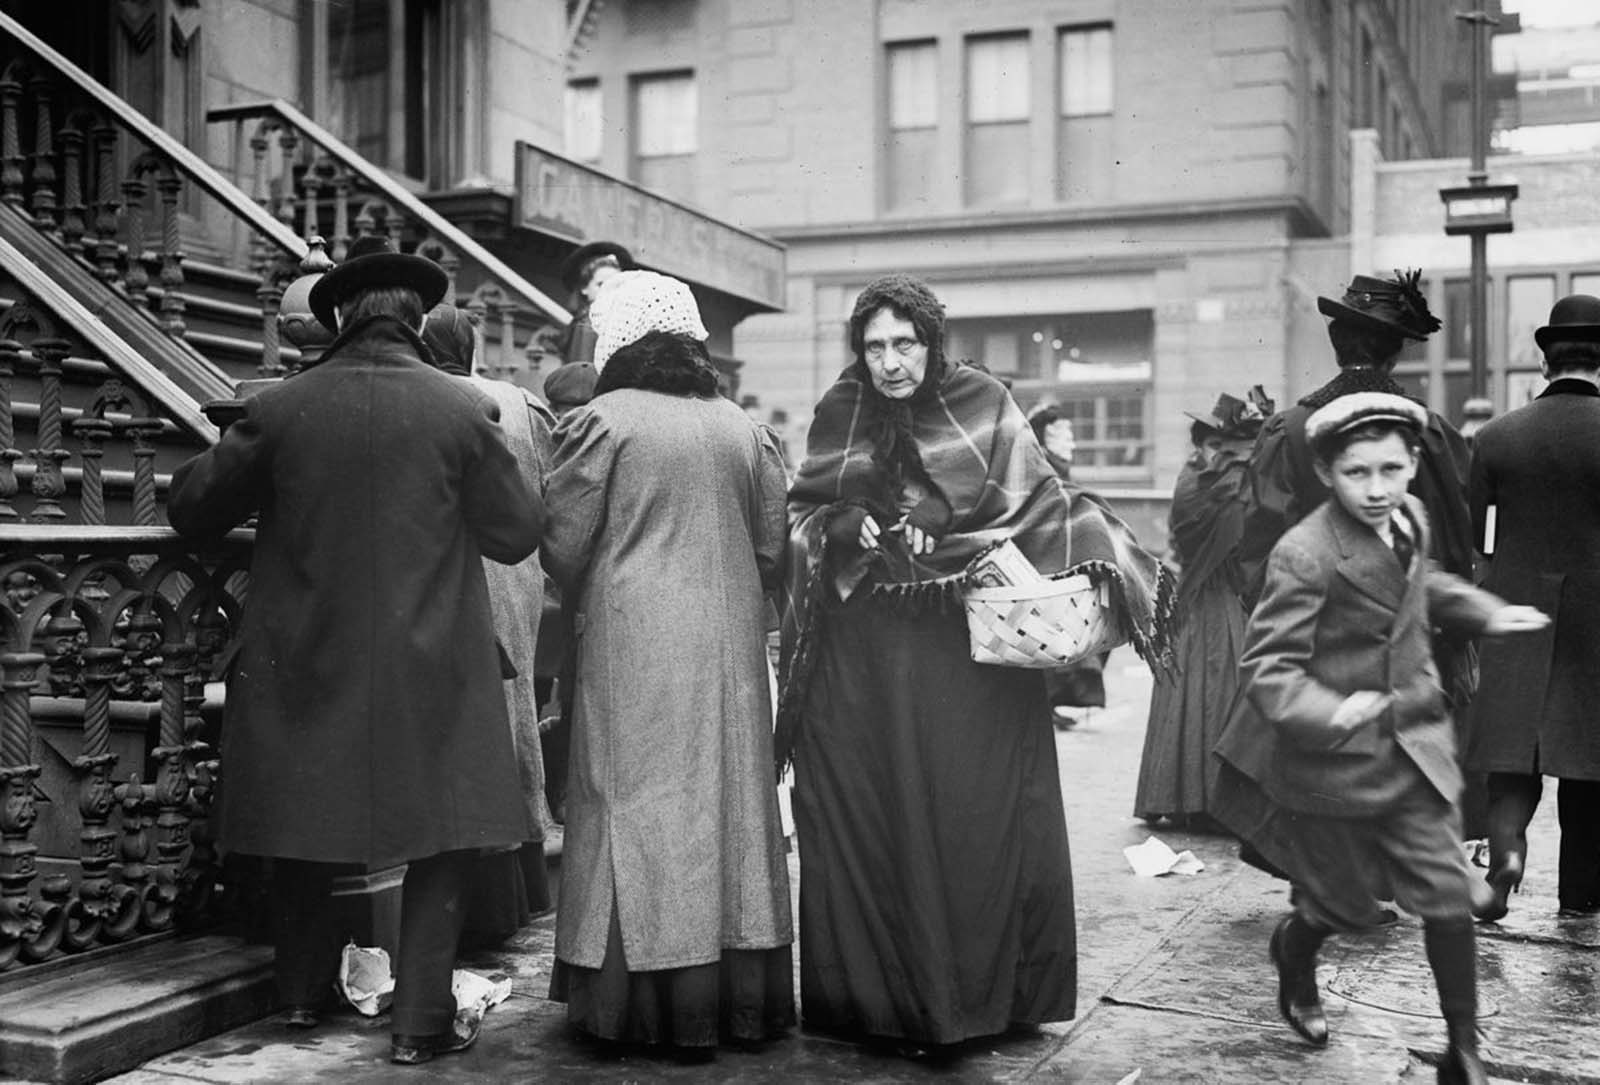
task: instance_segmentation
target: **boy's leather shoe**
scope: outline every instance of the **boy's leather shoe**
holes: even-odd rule
[[[1278,1007],[1283,1017],[1299,1035],[1313,1045],[1325,1046],[1330,1038],[1325,1013],[1315,981],[1315,960],[1304,962],[1288,960],[1284,947],[1286,929],[1295,917],[1291,915],[1282,920],[1274,931],[1269,942],[1269,953],[1279,978]]]
[[[395,1033],[392,1038],[390,1057],[391,1064],[414,1065],[428,1062],[436,1055],[453,1053],[465,1050],[475,1042],[481,1029],[482,1017],[461,1013],[456,1016],[449,1031],[435,1035],[421,1036]]]

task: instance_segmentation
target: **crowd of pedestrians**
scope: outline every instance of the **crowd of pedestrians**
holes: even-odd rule
[[[1600,738],[1582,716],[1592,679],[1600,428],[1600,299],[1564,298],[1537,336],[1553,383],[1541,399],[1482,427],[1475,448],[1393,380],[1400,347],[1439,328],[1410,275],[1356,278],[1341,298],[1322,298],[1339,375],[1282,412],[1257,387],[1191,417],[1194,450],[1173,494],[1170,567],[1143,548],[1104,502],[1071,480],[1071,418],[1056,410],[1025,416],[1005,384],[947,351],[944,306],[923,281],[891,274],[862,289],[847,324],[851,361],[816,404],[803,460],[787,466],[776,435],[722,394],[693,292],[609,242],[582,247],[565,268],[579,306],[542,402],[513,385],[472,376],[473,329],[434,263],[366,239],[312,290],[313,311],[338,337],[319,363],[246,401],[243,418],[174,476],[168,511],[179,532],[210,535],[257,517],[252,588],[230,673],[220,840],[227,850],[272,860],[278,986],[290,1025],[313,1028],[326,1008],[339,950],[330,893],[339,864],[405,865],[390,1058],[415,1064],[471,1045],[478,1022],[455,1012],[449,977],[463,930],[500,938],[549,903],[543,837],[559,821],[564,837],[551,995],[582,1035],[705,1059],[722,1043],[761,1044],[797,1024],[917,1056],[1075,1016],[1078,950],[1072,872],[1052,721],[1104,694],[1098,652],[1048,670],[975,662],[961,603],[974,565],[1005,542],[1040,576],[1093,575],[1126,635],[1158,672],[1134,811],[1239,836],[1248,859],[1290,881],[1292,908],[1269,942],[1283,1016],[1311,1044],[1327,1043],[1314,960],[1325,937],[1390,921],[1394,904],[1421,917],[1449,1040],[1441,1081],[1484,1081],[1477,1054],[1474,922],[1501,918],[1521,877],[1541,774],[1561,776],[1561,906],[1576,915],[1600,912]],[[791,766],[801,906],[795,923],[776,780]],[[1488,833],[1488,878],[1474,876],[1461,841]]]

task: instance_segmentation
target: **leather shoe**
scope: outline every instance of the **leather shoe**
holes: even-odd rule
[[[453,1021],[451,1029],[443,1033],[431,1035],[393,1034],[389,1062],[402,1065],[414,1065],[427,1062],[437,1055],[453,1053],[465,1050],[475,1042],[481,1030],[482,1017],[464,1012],[458,1013]]]
[[[1324,1046],[1329,1042],[1329,1030],[1324,1010],[1316,984],[1314,959],[1307,968],[1304,964],[1287,962],[1283,946],[1286,928],[1295,918],[1291,915],[1280,922],[1274,931],[1269,942],[1269,954],[1279,976],[1278,1007],[1282,1016],[1300,1036],[1313,1045]]]
[[[320,1022],[320,1013],[316,1007],[304,1005],[295,1005],[288,1008],[284,1018],[284,1023],[287,1027],[295,1029],[310,1029],[316,1027]]]
[[[1491,892],[1482,896],[1477,890],[1473,891],[1472,913],[1479,922],[1496,922],[1509,912],[1509,897],[1512,892],[1519,890],[1523,874],[1523,856],[1513,851],[1507,855],[1502,863],[1490,872],[1485,880]]]

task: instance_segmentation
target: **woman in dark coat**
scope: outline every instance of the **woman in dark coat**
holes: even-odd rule
[[[1120,585],[1136,644],[1151,652],[1171,602],[1166,572],[1106,509],[1059,480],[1007,389],[977,368],[945,362],[943,307],[923,282],[893,275],[867,285],[848,325],[855,361],[824,395],[815,412],[805,460],[789,493],[789,561],[783,607],[783,688],[777,725],[780,758],[793,751],[795,816],[801,856],[801,995],[806,1026],[860,1038],[887,1038],[915,1050],[1073,1017],[1076,1006],[1076,950],[1071,865],[1050,713],[1041,672],[973,663],[959,599],[969,562],[1007,538],[1045,575],[1087,562]]]
[[[505,655],[504,691],[523,794],[535,834],[516,849],[502,849],[481,856],[474,865],[463,939],[475,945],[493,945],[511,936],[533,916],[550,910],[553,904],[545,861],[545,830],[550,818],[545,796],[546,780],[540,740],[535,660],[546,580],[537,553],[512,566],[486,559],[484,564],[497,640]],[[422,336],[438,369],[467,383],[493,401],[498,409],[500,428],[530,490],[541,492],[552,449],[550,412],[528,392],[510,382],[473,374],[472,365],[477,335],[467,312],[449,304],[431,309]]]
[[[366,238],[311,291],[312,310],[339,335],[319,364],[245,401],[243,414],[216,446],[176,470],[167,508],[172,525],[185,535],[216,535],[258,515],[250,589],[229,687],[222,753],[228,770],[220,795],[221,844],[227,851],[274,858],[279,987],[298,1024],[311,1024],[333,981],[339,948],[330,898],[333,864],[358,864],[373,870],[409,864],[403,887],[391,1060],[415,1063],[471,1044],[477,1025],[457,1021],[450,983],[461,912],[461,882],[475,849],[519,844],[533,833],[520,793],[481,558],[518,562],[538,545],[544,519],[540,496],[528,488],[495,422],[495,409],[479,392],[429,366],[416,329],[447,287],[439,266]]]
[[[1151,824],[1163,816],[1191,828],[1208,829],[1218,767],[1210,752],[1227,721],[1237,688],[1236,664],[1243,642],[1246,613],[1239,602],[1239,574],[1233,555],[1241,534],[1243,511],[1240,494],[1250,447],[1270,407],[1223,394],[1208,418],[1192,415],[1191,437],[1197,452],[1186,465],[1175,489],[1170,516],[1170,530],[1182,570],[1178,588],[1180,622],[1173,673],[1158,673],[1151,700],[1134,806],[1135,814]]]

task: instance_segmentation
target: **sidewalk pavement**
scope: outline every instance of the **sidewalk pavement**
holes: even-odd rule
[[[1092,1085],[1283,1082],[1359,1085],[1431,1082],[1445,1040],[1417,921],[1407,918],[1367,937],[1330,940],[1319,973],[1334,1039],[1325,1050],[1305,1046],[1278,1017],[1266,937],[1287,903],[1284,885],[1239,862],[1229,839],[1146,826],[1130,815],[1151,682],[1148,670],[1124,648],[1106,669],[1110,708],[1090,713],[1057,741],[1074,861],[1080,952],[1079,1017],[1029,1035],[976,1043],[951,1063],[913,1062],[800,1030],[756,1052],[723,1050],[712,1064],[685,1065],[657,1056],[606,1051],[574,1037],[565,1025],[564,1006],[546,1000],[554,938],[554,916],[539,918],[501,949],[464,958],[461,967],[513,977],[512,995],[487,1016],[482,1037],[471,1050],[410,1069],[388,1064],[388,1020],[341,1012],[312,1033],[289,1031],[278,1016],[218,1035],[110,1080],[126,1085],[244,1082],[811,1082],[1030,1081]],[[1600,1085],[1600,920],[1556,918],[1554,799],[1534,824],[1525,886],[1505,921],[1479,927],[1479,972],[1485,1059],[1496,1082]],[[1207,867],[1195,876],[1136,877],[1121,852],[1154,833],[1177,850],[1192,849]]]

